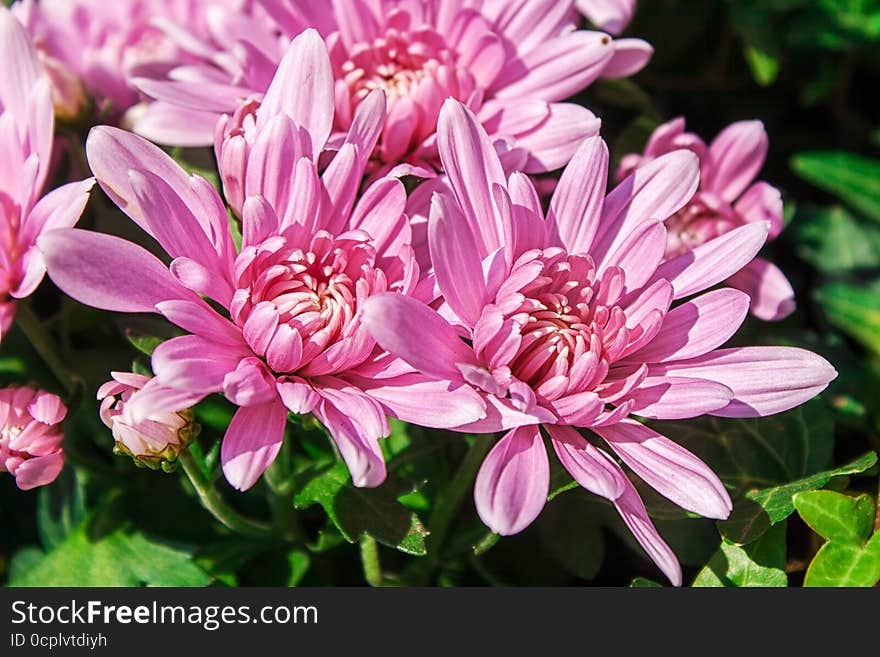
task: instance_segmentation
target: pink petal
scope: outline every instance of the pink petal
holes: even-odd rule
[[[571,427],[560,425],[546,426],[555,451],[561,462],[577,483],[591,492],[613,501],[621,496],[629,483],[622,472],[604,452],[593,445]]]
[[[265,404],[277,399],[276,383],[274,377],[263,362],[256,358],[251,357],[240,360],[235,370],[226,374],[223,381],[223,392],[227,399],[239,406],[246,407]]]
[[[750,186],[736,202],[734,206],[734,211],[749,223],[765,221],[771,225],[767,239],[771,240],[778,236],[783,227],[783,203],[780,191],[776,188],[763,181],[759,181]]]
[[[224,475],[232,486],[242,491],[251,488],[276,457],[282,444],[287,414],[287,409],[276,400],[265,404],[239,408],[232,419],[222,441],[221,458]]]
[[[602,72],[602,77],[611,78],[629,77],[641,71],[649,62],[654,52],[653,47],[647,42],[641,39],[628,38],[614,40],[614,54],[608,62]]]
[[[60,473],[64,464],[64,453],[59,451],[51,454],[28,459],[21,464],[15,472],[16,484],[20,490],[28,490],[52,483]],[[5,13],[0,9],[0,14]]]
[[[650,221],[643,224],[632,232],[624,241],[599,264],[598,270],[600,274],[609,268],[618,267],[624,271],[625,277],[625,292],[638,289],[651,278],[663,258],[666,249],[667,233],[663,223],[659,221]]]
[[[323,400],[314,411],[317,416],[327,428],[347,465],[352,477],[352,483],[358,487],[374,487],[380,485],[386,477],[386,469],[377,435],[364,430],[359,422],[355,422],[354,418],[349,411],[355,407],[362,413],[367,407],[366,402],[341,404],[343,408],[337,408],[337,400],[331,401]]]
[[[675,555],[659,534],[650,519],[643,503],[636,490],[627,479],[625,492],[614,503],[624,522],[634,536],[650,557],[674,586],[680,586],[682,582],[682,575],[679,563]]]
[[[794,290],[782,271],[775,265],[761,258],[756,258],[727,280],[728,284],[746,293],[751,301],[750,310],[753,315],[765,321],[778,321],[790,315],[796,308]]]
[[[80,302],[97,308],[118,312],[156,312],[155,305],[161,302],[174,299],[195,300],[195,295],[180,284],[157,258],[141,247],[118,237],[70,228],[50,231],[39,237],[38,245],[44,256],[50,278],[64,292]]]
[[[610,192],[605,200],[599,230],[589,251],[598,260],[615,248],[639,225],[651,219],[664,220],[673,215],[692,198],[698,187],[700,178],[699,159],[692,151],[680,150],[664,155],[640,167]]]
[[[31,211],[25,221],[19,237],[20,241],[25,244],[33,243],[41,233],[55,229],[73,227],[79,219],[89,199],[89,193],[95,182],[94,177],[85,180],[64,185],[43,196]]]
[[[679,377],[648,377],[631,393],[625,398],[632,402],[631,413],[645,418],[670,420],[696,417],[725,407],[733,397],[733,392],[727,387],[719,383],[700,379]]]
[[[444,193],[436,193],[432,199],[429,223],[429,247],[438,286],[447,303],[468,326],[475,326],[486,303],[488,294],[483,276],[482,263],[473,234],[467,221],[453,200]]]
[[[710,164],[702,182],[702,187],[715,192],[728,202],[733,202],[746,188],[754,180],[764,163],[768,146],[768,136],[761,121],[740,121],[727,126],[710,144],[709,152]]]
[[[308,29],[294,39],[289,46],[267,91],[258,113],[258,124],[280,113],[286,114],[299,126],[305,128],[310,135],[313,155],[316,159],[323,149],[332,129],[334,104],[333,77],[330,60],[324,42],[315,30]]]
[[[650,366],[650,376],[678,376],[700,378],[721,383],[733,390],[734,398],[727,406],[711,413],[724,417],[754,417],[765,416],[787,410],[803,403],[822,392],[837,375],[836,370],[822,357],[804,349],[788,347],[747,347],[717,350],[696,358]]]
[[[636,0],[577,0],[576,5],[579,11],[592,23],[598,27],[612,34],[618,34],[624,30],[631,20],[634,14],[636,6]]]
[[[666,314],[659,332],[650,343],[630,356],[630,360],[637,362],[659,362],[685,359],[702,355],[722,345],[735,334],[744,320],[749,308],[748,296],[736,290],[724,288],[706,293],[674,308]]]
[[[478,473],[474,487],[474,497],[478,514],[484,523],[495,532],[502,535],[511,535],[522,531],[535,520],[544,506],[549,490],[549,462],[538,425],[532,425],[511,430],[495,445],[486,457]]]
[[[493,183],[505,187],[506,178],[497,154],[486,133],[469,109],[455,100],[448,99],[441,110],[437,131],[440,157],[459,205],[471,225],[481,259],[503,245],[504,229],[491,192]]]
[[[688,252],[669,260],[658,267],[653,279],[666,279],[674,286],[676,300],[706,289],[724,280],[741,269],[751,261],[766,241],[768,228],[767,223],[754,223],[742,226],[709,241]]]
[[[455,364],[464,363],[476,364],[473,352],[460,338],[453,327],[435,311],[417,300],[395,293],[384,293],[367,298],[362,308],[362,322],[382,348],[401,358],[418,371],[446,380],[459,382],[463,379]]]
[[[604,202],[608,173],[609,154],[607,146],[601,137],[595,136],[584,141],[564,171],[553,195],[547,215],[548,231],[550,235],[558,235],[559,244],[563,245],[571,253],[587,253],[598,228]]]
[[[235,370],[241,359],[250,355],[246,348],[211,342],[195,335],[186,335],[168,340],[160,344],[152,354],[152,366],[157,378],[165,385],[207,394],[222,390],[226,374]]]
[[[728,494],[721,482],[708,466],[684,448],[647,427],[632,420],[624,420],[616,424],[594,429],[636,474],[660,493],[683,508],[706,517],[720,519],[727,518],[733,506]]]
[[[524,173],[536,174],[555,170],[566,165],[572,158],[584,140],[597,135],[602,122],[591,112],[582,106],[572,103],[550,103],[549,108],[549,115],[539,124],[527,130],[514,133],[515,148],[528,151],[529,157],[523,168]]]

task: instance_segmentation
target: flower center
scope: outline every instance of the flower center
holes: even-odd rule
[[[360,301],[368,294],[386,289],[384,274],[375,268],[375,251],[367,236],[356,231],[338,239],[320,230],[307,248],[292,248],[284,237],[272,237],[258,247],[258,252],[239,277],[241,287],[236,294],[231,308],[233,318],[243,329],[252,349],[260,356],[265,356],[268,364],[275,372],[293,372],[305,366],[327,348],[352,336],[359,325],[357,314]],[[250,256],[246,250],[240,258]]]
[[[665,222],[668,237],[665,258],[670,259],[688,252],[740,225],[735,213],[729,205],[714,195],[699,192],[690,203]]]
[[[389,106],[399,98],[413,95],[423,79],[437,71],[441,61],[450,59],[450,55],[442,44],[444,40],[435,33],[427,30],[416,33],[402,32],[392,28],[382,37],[376,39],[370,44],[358,44],[349,54],[349,58],[341,66],[343,78],[348,87],[353,108],[357,106],[373,89],[384,89]]]
[[[515,378],[528,384],[536,391],[551,379],[576,376],[584,369],[584,359],[591,364],[590,370],[595,374],[595,381],[585,381],[585,390],[601,381],[608,368],[596,367],[601,363],[607,365],[615,360],[627,343],[629,335],[624,312],[617,304],[624,287],[624,276],[620,268],[610,267],[599,277],[595,264],[589,256],[574,256],[555,248],[526,253],[515,263],[509,279],[499,290],[494,309],[502,311],[505,328],[497,334],[505,339],[488,341],[483,358],[495,370],[506,365]]]

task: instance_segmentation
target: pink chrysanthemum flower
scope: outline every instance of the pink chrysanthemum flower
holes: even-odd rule
[[[766,347],[717,349],[735,333],[749,309],[747,296],[730,287],[705,292],[749,262],[767,238],[767,223],[751,223],[711,240],[684,255],[666,261],[667,232],[661,220],[687,204],[698,184],[698,159],[689,151],[672,152],[640,168],[606,196],[608,152],[600,137],[587,139],[564,172],[545,216],[530,180],[518,172],[507,178],[490,139],[468,108],[450,99],[441,113],[438,136],[440,154],[453,192],[435,194],[429,222],[429,243],[438,288],[444,301],[438,310],[403,295],[378,295],[366,301],[363,321],[382,347],[424,372],[454,385],[472,385],[486,400],[488,416],[458,429],[470,432],[508,431],[486,457],[475,483],[475,502],[482,520],[498,534],[515,534],[530,524],[544,507],[549,487],[549,465],[540,429],[544,428],[561,462],[580,485],[612,501],[637,539],[673,583],[680,584],[681,573],[674,555],[655,530],[633,485],[614,459],[573,427],[586,428],[650,486],[683,508],[710,518],[727,518],[732,501],[717,476],[693,454],[633,418],[678,419],[707,414],[729,417],[764,416],[791,408],[821,392],[837,373],[823,358],[802,349]]]
[[[449,96],[468,104],[494,139],[504,142],[510,164],[528,172],[553,170],[566,164],[581,139],[596,132],[598,121],[591,112],[577,105],[559,102],[581,91],[601,76],[627,76],[643,67],[653,52],[648,44],[638,39],[613,40],[605,33],[576,30],[577,16],[571,0],[487,0],[483,2],[447,2],[443,0],[368,0],[321,2],[266,2],[260,4],[289,38],[308,28],[316,28],[327,41],[331,56],[335,106],[332,146],[338,144],[351,127],[357,109],[375,88],[385,91],[389,109],[373,158],[377,165],[389,167],[404,161],[430,168],[437,165],[435,131],[441,104]],[[166,79],[135,79],[137,87],[162,102],[146,112],[134,129],[159,142],[177,142],[170,105],[234,115],[242,99],[261,98],[281,51],[278,42],[261,22],[243,22],[236,42],[200,43],[200,52],[212,55],[199,66],[187,66],[170,72]]]
[[[297,37],[254,119],[255,134],[245,176],[241,250],[234,246],[225,206],[213,187],[201,177],[187,175],[172,159],[140,137],[109,127],[94,128],[86,144],[90,163],[102,187],[130,217],[159,242],[172,259],[170,268],[139,246],[112,236],[73,229],[51,231],[39,240],[53,280],[67,294],[88,305],[117,312],[158,312],[190,334],[161,343],[151,357],[155,378],[132,397],[128,410],[136,420],[161,410],[176,410],[216,391],[239,406],[223,439],[221,457],[226,478],[239,489],[251,487],[279,452],[288,412],[315,414],[328,429],[359,486],[376,486],[384,480],[385,468],[378,440],[389,432],[383,403],[400,416],[431,426],[452,426],[484,416],[483,401],[465,385],[454,391],[383,354],[361,323],[361,306],[370,296],[388,291],[403,296],[414,293],[419,276],[412,254],[403,185],[397,179],[379,179],[354,203],[366,161],[360,154],[371,152],[385,112],[381,92],[364,104],[345,145],[320,176],[316,160],[330,131],[333,118],[331,81],[312,74],[329,66],[328,52],[315,30]],[[277,85],[289,85],[299,93],[282,93]]]
[[[127,80],[134,75],[160,74],[187,61],[189,55],[169,36],[183,30],[196,38],[208,32],[214,5],[233,9],[247,4],[248,0],[20,0],[13,5],[13,10],[30,33],[53,83],[53,93],[58,114],[67,118],[77,117],[85,108],[88,95],[115,120],[140,100],[140,95]]]
[[[27,387],[0,388],[0,472],[7,472],[15,477],[17,486],[24,491],[53,482],[63,468],[64,456],[61,445],[64,433],[60,425],[68,410],[57,395]]]
[[[0,7],[0,340],[14,320],[15,300],[29,296],[41,282],[45,271],[42,256],[35,247],[35,241],[43,231],[75,224],[84,209],[93,180],[68,184],[40,198],[50,167],[53,141],[54,119],[49,81],[42,71],[34,48],[22,27],[7,9]]]
[[[197,394],[189,396],[173,390],[158,391],[160,403],[154,410],[148,404],[135,404],[131,402],[150,381],[150,377],[127,372],[111,372],[112,379],[100,387],[96,398],[101,401],[100,416],[105,425],[111,429],[116,445],[116,451],[129,455],[138,463],[154,468],[176,461],[180,451],[187,446],[194,434],[193,417],[189,407],[200,399]],[[177,401],[169,404],[169,398],[173,398]]]
[[[636,169],[673,150],[685,148],[693,151],[699,157],[701,173],[700,188],[689,203],[666,221],[668,237],[667,259],[690,251],[712,239],[749,223],[769,222],[769,239],[774,239],[783,228],[783,203],[779,190],[764,181],[753,182],[765,161],[768,145],[768,137],[761,121],[745,121],[734,123],[722,130],[708,146],[695,133],[685,132],[685,119],[680,117],[658,127],[652,134],[643,153],[623,156],[616,176],[621,179]],[[751,298],[750,313],[765,320],[781,320],[795,310],[794,292],[788,280],[778,267],[765,259],[757,257],[726,281],[729,285],[745,292]]]
[[[594,25],[614,35],[621,33],[631,21],[636,9],[637,0],[576,0],[576,5],[579,11]]]

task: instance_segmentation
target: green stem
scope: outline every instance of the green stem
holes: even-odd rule
[[[411,580],[417,585],[426,585],[430,579],[431,574],[439,562],[447,533],[463,502],[472,488],[477,473],[482,462],[494,443],[491,436],[474,436],[462,462],[453,478],[438,496],[436,504],[428,522],[427,555],[424,560],[419,561],[410,572]]]
[[[272,512],[276,532],[285,542],[297,543],[301,534],[301,526],[293,504],[293,491],[294,487],[291,475],[287,466],[288,462],[288,450],[286,440],[277,457],[265,472],[264,477],[270,492],[269,501]]]
[[[272,528],[266,524],[246,517],[230,507],[204,475],[190,452],[184,449],[179,456],[179,462],[196,491],[203,505],[217,520],[230,529],[245,536],[258,539],[271,539],[273,535]]]
[[[63,363],[56,351],[52,340],[46,331],[42,323],[28,305],[22,304],[17,308],[16,321],[18,325],[38,354],[52,373],[68,394],[72,396],[78,388],[78,384],[71,373]]]
[[[361,559],[365,578],[369,585],[375,587],[380,587],[384,585],[384,579],[380,562],[377,543],[374,538],[366,534],[361,536],[359,543]]]
[[[462,503],[471,489],[480,465],[494,443],[489,436],[476,436],[473,440],[458,470],[450,483],[440,494],[433,512],[430,517],[428,526],[431,532],[428,539],[428,551],[438,557],[438,553],[445,541],[446,535],[452,522],[457,514]]]

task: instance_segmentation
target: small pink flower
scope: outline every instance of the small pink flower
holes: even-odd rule
[[[157,312],[190,334],[163,342],[152,354],[154,378],[130,399],[144,419],[151,408],[177,409],[180,396],[186,396],[189,405],[217,391],[239,407],[223,439],[221,457],[226,478],[241,490],[252,486],[278,454],[288,413],[313,413],[328,429],[359,486],[376,486],[385,479],[385,467],[378,441],[389,433],[386,412],[430,426],[452,427],[483,417],[484,402],[467,385],[454,389],[383,353],[361,323],[361,307],[370,296],[386,292],[406,297],[418,293],[419,271],[413,256],[404,185],[394,178],[379,178],[355,203],[367,161],[384,119],[384,99],[380,90],[360,106],[351,131],[332,160],[319,174],[318,160],[333,123],[333,91],[327,49],[317,33],[310,29],[294,40],[253,120],[253,138],[244,164],[241,250],[234,247],[225,206],[213,186],[202,178],[188,175],[168,155],[140,137],[109,127],[94,128],[86,144],[90,165],[108,195],[169,253],[170,268],[142,248],[119,238],[75,229],[51,231],[39,240],[53,280],[65,293],[88,305],[117,312]]]
[[[388,109],[372,160],[382,172],[405,160],[422,171],[438,165],[435,132],[442,101],[451,96],[468,105],[504,151],[510,166],[530,172],[549,171],[565,165],[582,138],[597,133],[598,121],[591,112],[575,104],[561,102],[587,87],[600,76],[617,77],[633,74],[645,65],[653,52],[649,44],[637,39],[612,40],[607,34],[576,29],[577,17],[572,0],[528,0],[463,3],[429,0],[422,2],[394,0],[342,0],[317,4],[267,1],[259,3],[285,37],[290,39],[305,29],[314,27],[326,39],[330,53],[335,109],[331,147],[337,147],[351,129],[358,108],[376,88],[385,91]],[[265,23],[229,15],[209,46],[199,44],[203,63],[171,71],[166,77],[138,78],[133,83],[161,103],[150,108],[135,126],[137,132],[165,144],[178,142],[180,117],[172,106],[219,115],[236,113],[242,99],[261,99],[283,50]],[[210,143],[210,134],[202,134],[203,143]]]
[[[730,124],[707,146],[699,136],[685,131],[685,118],[677,118],[658,127],[652,134],[642,155],[630,154],[622,158],[616,177],[621,179],[636,169],[671,151],[684,148],[695,152],[700,159],[701,178],[700,187],[690,202],[666,221],[668,234],[667,257],[671,258],[690,251],[710,240],[750,223],[769,222],[769,239],[774,239],[783,228],[783,203],[779,190],[763,181],[753,182],[765,161],[768,145],[768,137],[761,121],[744,121]],[[786,277],[778,267],[765,259],[756,257],[746,266],[727,280],[728,284],[748,294],[751,300],[750,313],[763,320],[781,320],[795,310],[794,292]]]
[[[18,0],[12,9],[31,35],[53,83],[53,94],[59,116],[70,118],[79,116],[86,106],[85,93],[94,99],[101,109],[115,119],[140,100],[140,95],[128,82],[129,76],[167,70],[187,61],[186,51],[174,40],[177,33],[186,32],[192,42],[207,34],[212,5],[239,7],[244,0]]]
[[[695,455],[630,416],[652,419],[682,419],[708,414],[726,417],[764,416],[791,408],[820,393],[837,374],[827,360],[798,348],[756,347],[718,349],[734,335],[747,313],[748,297],[730,287],[706,292],[750,262],[767,237],[767,223],[751,223],[709,240],[685,255],[666,259],[667,230],[660,219],[677,213],[690,199],[698,186],[698,160],[689,150],[671,152],[638,169],[606,196],[609,153],[600,137],[586,139],[564,171],[545,215],[530,178],[517,172],[507,177],[488,135],[468,108],[450,99],[440,115],[438,145],[452,191],[434,194],[428,228],[428,242],[441,302],[432,306],[404,295],[378,295],[366,300],[362,319],[379,344],[417,369],[453,386],[470,385],[487,402],[487,416],[456,430],[483,433],[507,431],[486,457],[475,484],[475,506],[487,526],[501,534],[515,534],[530,524],[544,507],[549,487],[549,465],[541,433],[542,427],[564,467],[581,486],[612,501],[630,530],[671,581],[679,585],[682,577],[675,556],[657,533],[633,485],[614,458],[573,428],[585,428],[649,485],[681,507],[709,518],[727,518],[732,504],[719,478]]]
[[[174,394],[174,390],[164,390],[159,386],[151,386],[153,399],[141,399],[139,392],[151,381],[150,377],[131,373],[111,372],[112,379],[99,388],[97,397],[101,402],[100,416],[103,422],[112,432],[118,452],[129,455],[138,463],[153,468],[167,468],[176,461],[180,451],[186,447],[198,431],[198,426],[194,424],[190,406],[198,401],[198,397],[184,393]]]
[[[41,282],[45,271],[42,255],[35,246],[36,240],[43,231],[74,225],[84,209],[93,180],[88,180],[65,185],[40,198],[49,172],[53,141],[54,119],[49,81],[41,68],[37,54],[26,33],[10,11],[0,6],[0,340],[14,320],[15,300],[29,296]]]
[[[68,410],[57,395],[27,387],[0,388],[0,472],[7,472],[15,477],[17,486],[23,491],[52,483],[60,472],[64,464],[64,456],[61,445],[64,433],[60,425]]]
[[[614,35],[621,33],[631,21],[636,9],[636,0],[576,0],[577,9],[594,25]]]

